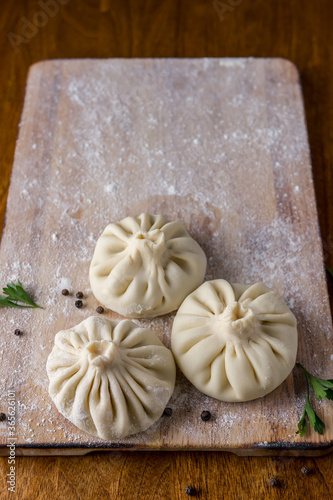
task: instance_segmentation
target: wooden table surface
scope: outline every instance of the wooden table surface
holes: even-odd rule
[[[296,0],[265,1],[235,0],[158,0],[152,1],[130,0],[15,0],[2,0],[0,18],[0,84],[2,99],[0,110],[0,227],[4,222],[6,200],[27,72],[31,64],[47,58],[164,57],[286,57],[299,67],[303,88],[313,166],[313,171],[325,260],[333,268],[333,178],[331,169],[333,154],[333,92],[333,32],[332,28],[333,4],[328,0],[315,2]],[[266,458],[242,458],[231,454],[214,452],[109,452],[69,458],[64,457],[18,458],[16,462],[16,494],[19,499],[46,498],[176,499],[187,498],[184,488],[191,485],[197,489],[196,498],[209,499],[295,498],[326,499],[333,493],[333,456],[309,459],[288,457]],[[9,466],[6,458],[0,458],[0,499],[10,498],[6,483]],[[278,487],[271,487],[267,481],[272,477],[277,477]],[[300,469],[306,465],[311,472],[305,476]],[[331,306],[333,296],[330,282]]]

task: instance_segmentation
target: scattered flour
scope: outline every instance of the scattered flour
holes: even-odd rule
[[[72,288],[72,281],[70,278],[62,277],[61,278],[58,285],[57,284],[56,292],[60,292],[64,289],[71,290]]]
[[[37,126],[36,137],[29,154],[18,143],[8,204],[7,223],[1,248],[0,284],[19,278],[44,310],[2,310],[0,345],[1,380],[0,389],[2,408],[9,387],[17,387],[17,423],[19,443],[64,441],[91,444],[99,441],[78,430],[57,412],[48,395],[48,381],[45,364],[57,331],[70,327],[94,313],[97,303],[89,289],[88,270],[96,240],[108,223],[144,211],[163,214],[171,219],[179,218],[202,246],[208,257],[207,279],[223,277],[231,281],[249,283],[259,280],[279,290],[285,297],[298,319],[301,349],[300,360],[308,361],[315,372],[333,376],[313,354],[320,352],[328,361],[333,359],[327,339],[333,334],[328,303],[321,300],[325,293],[321,249],[317,231],[307,139],[300,100],[290,101],[290,84],[283,75],[275,75],[271,90],[260,78],[255,60],[205,60],[204,65],[199,61],[179,62],[156,62],[152,68],[148,63],[143,77],[135,62],[113,61],[67,62],[63,73],[54,62],[54,79],[39,81],[38,66],[28,89],[19,137],[24,137],[32,122],[44,124],[46,117],[53,116],[48,132]],[[264,447],[270,441],[272,428],[282,431],[290,443],[297,439],[293,431],[302,411],[304,386],[294,400],[291,379],[263,399],[243,404],[221,403],[201,394],[178,373],[176,389],[169,405],[174,409],[172,419],[162,419],[146,432],[126,441],[137,443],[155,442],[155,433],[160,429],[161,441],[169,442],[169,427],[178,428],[178,446],[195,438],[200,447],[208,448],[212,439],[227,448],[229,443],[244,443],[249,425],[259,429]],[[172,313],[164,317],[137,321],[143,326],[151,327],[169,347],[173,317]],[[74,307],[75,292],[84,292],[84,306],[80,311]],[[201,426],[200,412],[208,408],[215,418]],[[37,108],[32,108],[32,94],[39,91],[41,84],[43,96]],[[14,195],[15,191],[24,194],[24,212]],[[35,180],[26,174],[32,164],[39,176]],[[12,332],[19,326],[25,334],[18,338]],[[265,87],[267,105],[258,89]],[[60,293],[65,287],[71,294],[65,297]],[[61,94],[62,105],[58,109],[58,98]],[[247,79],[242,78],[246,67]],[[2,433],[6,424],[0,423]]]

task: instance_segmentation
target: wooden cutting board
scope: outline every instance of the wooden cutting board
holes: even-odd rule
[[[59,414],[48,395],[48,379],[44,367],[57,331],[73,326],[94,313],[98,302],[93,298],[88,279],[88,268],[97,238],[108,223],[141,212],[160,213],[171,219],[180,219],[206,252],[208,259],[207,279],[224,278],[232,282],[249,283],[261,281],[283,293],[298,321],[299,343],[298,360],[312,372],[325,378],[332,378],[332,325],[324,273],[302,98],[297,70],[290,62],[280,59],[113,59],[109,60],[61,60],[40,62],[30,69],[7,206],[6,224],[1,246],[0,285],[19,278],[44,310],[1,309],[0,343],[1,411],[7,413],[9,402],[8,391],[15,391],[16,429],[16,453],[25,455],[62,454],[81,454],[100,449],[164,450],[181,449],[227,450],[242,455],[290,454],[295,455],[318,455],[331,452],[333,440],[332,402],[314,402],[315,409],[327,425],[322,437],[310,429],[302,439],[296,432],[305,402],[306,392],[303,376],[297,368],[280,387],[266,397],[248,403],[223,403],[200,393],[179,373],[174,395],[168,405],[174,410],[171,417],[163,417],[147,431],[118,442],[104,442],[81,431]],[[168,347],[173,314],[139,323],[151,326]],[[8,426],[0,421],[1,454],[8,453]],[[84,292],[84,309],[75,309],[75,291]],[[212,412],[212,419],[205,423],[199,418],[203,409]],[[61,293],[62,288],[69,288],[72,294],[65,298]],[[25,333],[19,337],[13,335],[16,327]],[[108,311],[106,317],[120,317]]]

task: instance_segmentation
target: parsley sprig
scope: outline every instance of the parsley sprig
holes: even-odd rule
[[[333,268],[331,268],[326,265],[325,266],[326,270],[327,270],[333,280]]]
[[[6,287],[3,289],[3,293],[8,297],[0,296],[0,306],[4,307],[33,308],[38,308],[42,309],[42,307],[37,305],[31,298],[24,289],[19,279],[17,285],[12,282],[8,283]]]
[[[315,431],[322,435],[324,431],[325,425],[324,423],[315,412],[311,406],[309,398],[309,380],[311,384],[316,395],[317,399],[322,399],[326,398],[333,401],[333,379],[327,380],[321,379],[311,374],[299,363],[296,364],[303,370],[305,375],[307,387],[307,396],[304,411],[300,421],[298,423],[298,427],[300,435],[304,436],[306,432],[307,418]]]

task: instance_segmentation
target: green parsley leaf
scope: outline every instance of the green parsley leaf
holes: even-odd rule
[[[309,377],[309,378],[313,388],[316,395],[317,399],[324,399],[326,396],[326,389],[319,381],[316,377],[310,376]]]
[[[20,305],[10,301],[4,297],[2,296],[0,296],[0,307],[17,307],[21,308],[26,306]]]
[[[310,373],[299,363],[296,364],[304,371],[304,372],[306,376],[310,381],[315,393],[317,397],[317,399],[323,399],[327,396],[327,392],[330,390],[329,395],[333,386],[333,380],[331,379],[327,380],[316,377]]]
[[[326,393],[326,398],[333,401],[333,389],[328,389]]]
[[[325,266],[326,270],[327,270],[333,280],[333,269],[329,267],[326,265]]]
[[[316,432],[317,432],[321,435],[322,435],[325,427],[324,423],[314,411],[311,406],[308,398],[307,398],[305,406],[304,412],[301,419],[298,424],[298,428],[300,433],[300,436],[303,437],[306,433],[306,424],[307,426],[306,417],[307,417],[310,423]]]
[[[321,379],[311,374],[299,363],[296,364],[303,370],[305,375],[307,387],[307,395],[306,402],[303,414],[298,424],[298,428],[301,436],[304,436],[306,432],[306,419],[307,417],[314,430],[320,434],[324,434],[323,433],[325,426],[324,422],[320,419],[311,406],[309,399],[309,380],[318,399],[322,399],[326,398],[333,401],[333,380],[330,379],[328,380]]]
[[[333,388],[333,383],[328,380],[319,379],[319,378],[312,376],[314,375],[309,374],[310,381],[317,397],[317,399],[324,399],[327,395],[327,391],[332,388]]]
[[[302,437],[305,435],[306,431],[306,412],[305,409],[301,419],[298,423],[298,427],[301,438]]]
[[[310,404],[309,400],[308,398],[305,407],[305,411],[310,423],[316,432],[322,435],[324,430],[325,426],[324,422],[321,420],[312,408]]]
[[[2,290],[7,297],[0,296],[0,306],[14,307],[41,308],[43,307],[37,305],[31,298],[24,289],[19,279],[16,286],[12,281]],[[18,304],[17,302],[19,302],[27,305]]]

